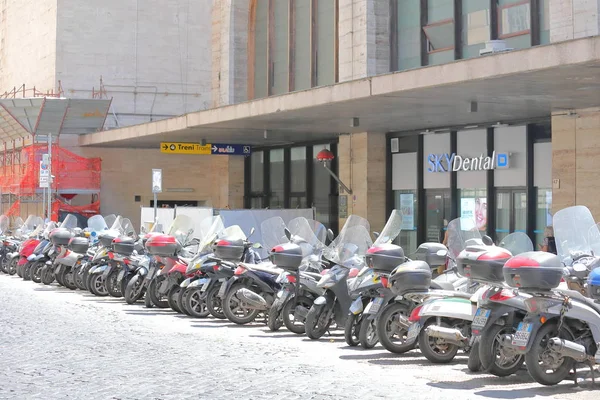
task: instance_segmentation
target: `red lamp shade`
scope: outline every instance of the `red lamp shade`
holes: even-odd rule
[[[334,159],[334,154],[330,151],[328,149],[324,149],[317,153],[316,158],[317,160],[322,162],[325,161],[330,161]]]

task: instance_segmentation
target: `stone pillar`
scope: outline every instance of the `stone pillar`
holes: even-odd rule
[[[340,82],[386,73],[390,71],[389,10],[389,0],[339,0],[339,24],[338,28],[339,42],[339,78]]]
[[[236,156],[213,156],[214,159],[210,173],[212,179],[206,180],[214,190],[212,198],[212,207],[216,208],[231,209],[239,209],[243,208],[244,185],[244,157]]]
[[[353,190],[353,194],[349,195],[340,189],[340,196],[347,195],[348,203],[348,215],[355,214],[369,220],[372,231],[380,231],[386,223],[386,171],[385,158],[386,143],[385,134],[364,132],[340,136],[338,148],[338,167],[340,179]],[[339,218],[340,230],[344,223],[345,219]]]
[[[556,42],[593,36],[600,34],[600,22],[599,18],[600,4],[600,0],[550,0],[549,5],[550,37],[550,42]]]
[[[575,110],[575,115],[567,115],[563,112],[555,113],[552,117],[552,125],[553,179],[559,179],[560,188],[553,188],[553,213],[568,206],[579,205],[585,205],[590,209],[596,220],[600,220],[600,182],[597,178],[600,167],[600,126],[600,109],[596,108]]]
[[[213,70],[212,77],[213,107],[216,107],[238,103],[247,100],[248,30],[250,0],[220,0],[214,1],[213,10],[212,44],[213,56],[212,62]]]

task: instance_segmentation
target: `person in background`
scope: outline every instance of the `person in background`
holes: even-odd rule
[[[541,251],[557,254],[557,252],[556,243],[552,226],[547,226],[545,229],[544,235],[544,239],[543,244],[539,245]]]

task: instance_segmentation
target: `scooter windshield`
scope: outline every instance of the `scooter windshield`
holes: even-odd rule
[[[353,227],[360,226],[364,227],[368,233],[370,230],[370,225],[368,220],[356,215],[350,215],[347,219],[338,236],[329,244],[328,248],[335,250],[339,244],[343,242],[343,238],[345,234],[345,232]]]
[[[600,237],[600,233],[594,232],[597,228],[593,217],[589,209],[584,206],[572,206],[556,212],[553,217],[553,225],[556,244],[558,254],[563,261],[568,258],[574,260],[583,255],[587,255],[600,254],[600,244],[596,241],[592,242],[589,240]]]
[[[513,232],[505,237],[499,244],[499,246],[509,251],[514,256],[526,252],[533,251],[534,247],[532,242],[528,235],[523,232]]]
[[[448,237],[448,241],[447,245],[448,249],[448,254],[454,261],[463,249],[464,250],[469,245],[483,245],[481,234],[477,227],[474,219],[464,217],[451,220],[447,227]]]
[[[42,219],[39,217],[37,217],[33,215],[29,215],[28,217],[23,224],[22,228],[21,229],[23,233],[27,233],[32,232],[39,223],[38,219]]]
[[[399,210],[393,210],[384,228],[379,235],[374,243],[374,247],[375,246],[383,244],[390,243],[400,234],[402,227],[402,216]]]
[[[316,221],[307,219],[303,217],[297,217],[290,221],[288,228],[291,234],[301,239],[306,243],[300,244],[303,249],[303,256],[317,252],[325,247],[324,241],[326,237],[326,230],[323,225]]]
[[[91,217],[90,217],[87,222],[89,230],[92,232],[96,232],[97,233],[108,229],[108,227],[107,223],[105,219],[102,215],[95,215]]]
[[[201,228],[201,240],[199,246],[199,253],[207,252],[212,244],[225,228],[221,216],[212,216],[214,217],[205,218],[201,223],[200,230]]]
[[[268,250],[270,250],[276,246],[282,244],[287,243],[290,241],[285,234],[285,230],[286,226],[282,218],[278,216],[276,216],[266,220],[261,223],[261,227],[262,245]]]
[[[126,236],[127,236],[136,240],[138,239],[136,232],[133,225],[129,219],[125,218],[122,223],[121,225],[122,229],[122,233]]]
[[[109,214],[109,215],[104,216],[104,219],[108,228],[112,227],[112,226],[117,218],[117,216],[113,214]]]
[[[344,229],[336,239],[340,239],[337,243],[335,248],[329,247],[328,258],[336,264],[348,267],[360,264],[367,251],[373,244],[368,230],[363,225],[357,225],[347,229]]]
[[[57,224],[55,222],[51,221],[52,222],[47,223],[43,234],[44,238],[49,239],[49,236],[53,229],[57,228]]]
[[[237,239],[246,240],[246,236],[243,231],[239,225],[234,225],[224,229],[219,236],[220,237],[226,237],[231,239],[232,240],[239,240]]]
[[[8,230],[9,226],[9,218],[5,215],[1,215],[0,218],[0,234],[5,232]]]
[[[68,214],[62,222],[60,226],[62,228],[68,229],[71,230],[76,229],[78,225],[76,216],[72,214]]]
[[[168,235],[175,237],[177,241],[183,245],[187,244],[189,240],[193,237],[194,229],[194,224],[192,220],[189,216],[183,215],[178,215],[173,221],[168,231]]]

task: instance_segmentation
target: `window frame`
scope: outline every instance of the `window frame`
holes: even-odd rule
[[[532,16],[532,4],[531,0],[524,0],[522,1],[502,6],[497,5],[497,35],[498,39],[506,39],[526,35],[532,33],[532,26],[531,22]],[[529,6],[529,29],[521,31],[511,33],[507,34],[502,34],[502,11],[506,9],[522,6],[525,5]]]
[[[424,33],[427,40],[427,44],[428,54],[436,53],[445,51],[454,50],[456,45],[456,37],[454,38],[452,46],[432,50],[432,42],[425,28],[435,27],[449,24],[453,24],[453,32],[455,35],[456,27],[454,18],[448,18],[446,19],[434,22],[422,27]]]

